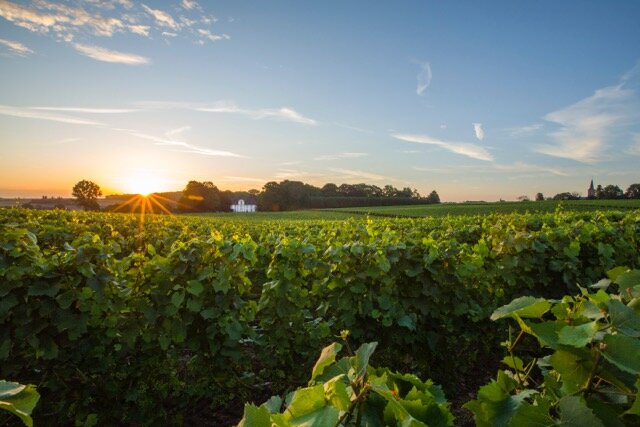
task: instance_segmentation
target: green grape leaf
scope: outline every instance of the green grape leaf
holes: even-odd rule
[[[414,312],[410,314],[406,314],[399,318],[397,322],[399,326],[405,327],[411,331],[415,331],[417,318]]]
[[[203,292],[204,288],[201,282],[196,280],[188,280],[186,290],[193,295],[197,296],[201,294]]]
[[[526,322],[533,334],[538,340],[542,346],[546,346],[555,349],[558,347],[559,333],[562,328],[566,326],[566,323],[562,321],[545,321],[547,322],[538,323]]]
[[[322,351],[312,370],[311,381],[315,380],[318,376],[322,374],[325,368],[335,362],[335,358],[342,348],[342,345],[335,342],[325,347]]]
[[[263,406],[258,407],[254,405],[250,404],[245,404],[243,417],[239,423],[237,427],[271,427],[271,417],[269,411]]]
[[[331,405],[341,411],[347,411],[350,405],[351,401],[345,382],[345,377],[343,374],[332,379],[324,384],[324,388],[325,396],[329,403]]]
[[[604,427],[604,425],[600,419],[595,416],[593,412],[584,402],[579,396],[566,396],[561,398],[558,403],[561,421],[560,426],[571,427]]]
[[[598,329],[598,325],[596,321],[591,322],[576,326],[564,326],[559,332],[559,344],[580,348],[584,347],[592,341]]]
[[[370,343],[366,343],[361,345],[356,352],[355,357],[355,364],[356,376],[361,377],[365,375],[367,371],[368,366],[370,357],[374,352],[377,346],[377,342],[372,342]]]
[[[555,421],[549,414],[550,405],[549,400],[537,399],[537,405],[533,405],[523,401],[510,420],[509,425],[511,427],[549,427],[557,425]]]
[[[502,318],[519,316],[521,318],[539,318],[550,309],[551,305],[546,299],[529,296],[525,296],[514,299],[512,302],[497,309],[491,315],[490,319],[494,321]]]
[[[573,393],[581,389],[588,381],[592,366],[591,353],[588,351],[580,349],[567,350],[563,349],[559,349],[554,354],[550,356],[549,361],[555,370],[561,375],[562,389],[567,393]]]
[[[622,334],[633,337],[640,337],[640,316],[631,308],[617,300],[610,300],[608,305],[610,318],[610,322],[614,328],[618,330]]]
[[[26,385],[0,380],[0,409],[3,409],[19,417],[25,425],[31,427],[33,424],[31,414],[39,399],[39,395],[34,385]]]
[[[640,374],[640,339],[635,338],[622,335],[614,335],[606,334],[603,341],[606,347],[602,354],[607,360],[615,365],[619,368],[625,371],[636,375]]]

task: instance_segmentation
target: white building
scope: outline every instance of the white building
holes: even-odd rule
[[[231,204],[230,209],[234,212],[238,213],[245,212],[256,212],[257,208],[256,204],[245,204],[245,202],[243,199],[239,199],[236,204]]]

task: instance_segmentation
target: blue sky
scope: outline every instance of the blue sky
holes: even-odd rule
[[[269,180],[296,179],[317,185],[348,182],[417,188],[423,195],[435,188],[445,201],[514,199],[519,196],[574,191],[585,193],[590,180],[625,187],[640,180],[640,24],[640,1],[435,2],[295,1],[175,1],[90,0],[65,2],[0,0],[0,196],[68,195],[76,181],[89,178],[102,186],[106,193],[134,191],[142,181],[160,190],[182,189],[189,179],[210,180],[223,189],[259,188]]]

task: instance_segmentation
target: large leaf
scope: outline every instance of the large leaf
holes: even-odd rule
[[[518,316],[521,318],[539,318],[550,309],[551,305],[546,299],[529,296],[523,296],[515,299],[510,303],[495,310],[491,316],[490,319],[495,321],[502,318]]]
[[[598,329],[598,325],[596,321],[591,322],[576,326],[564,326],[559,332],[559,344],[580,348],[584,347],[592,341]]]
[[[621,333],[628,336],[636,337],[640,337],[640,316],[631,308],[617,300],[610,300],[608,305],[611,325]]]
[[[562,328],[566,326],[566,323],[562,321],[548,321],[539,323],[526,322],[533,334],[539,341],[542,346],[547,346],[553,349],[557,348],[559,344],[559,333]]]
[[[636,286],[640,285],[640,270],[630,270],[618,275],[614,281],[619,287],[620,294],[626,297],[637,296],[639,292]]]
[[[370,343],[366,343],[361,345],[356,352],[355,357],[355,366],[356,374],[359,378],[366,374],[369,361],[370,357],[374,352],[377,346],[377,342],[372,342]]]
[[[478,392],[477,399],[466,403],[463,407],[473,412],[477,427],[508,427],[512,418],[517,412],[525,399],[535,392],[532,390],[526,390],[517,395],[511,395],[511,392],[516,388],[517,383],[502,371],[499,371],[497,380],[481,387]]]
[[[269,411],[263,406],[258,407],[254,405],[250,404],[245,404],[244,411],[244,415],[241,421],[239,422],[238,427],[271,427],[271,419]]]
[[[321,375],[326,367],[334,363],[336,356],[340,351],[343,345],[335,342],[327,346],[323,349],[317,361],[312,370],[311,380],[313,381],[317,376]]]
[[[588,381],[592,366],[591,353],[585,350],[568,350],[560,349],[550,356],[549,360],[554,369],[561,375],[562,389],[567,393],[573,393],[581,389]]]
[[[613,335],[607,334],[603,341],[607,348],[603,352],[604,357],[619,368],[625,371],[636,375],[640,374],[640,339],[621,335]]]
[[[0,408],[8,411],[18,416],[24,424],[31,427],[33,424],[31,414],[39,399],[39,395],[34,385],[26,385],[0,380]]]
[[[582,399],[577,396],[564,396],[558,403],[561,421],[560,426],[569,427],[605,427],[601,420],[595,416],[592,410],[586,405]]]
[[[550,405],[548,401],[540,399],[537,403],[537,405],[533,405],[523,401],[510,421],[509,426],[518,427],[548,427],[556,425],[555,421],[549,414]]]

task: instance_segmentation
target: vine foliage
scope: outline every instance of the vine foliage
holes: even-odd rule
[[[475,414],[476,426],[590,426],[594,427],[640,425],[640,271],[619,267],[608,272],[608,279],[603,279],[588,289],[580,288],[581,294],[575,297],[566,296],[559,300],[528,297],[520,297],[494,311],[491,320],[508,318],[516,323],[519,330],[503,343],[508,353],[503,362],[508,368],[498,372],[496,379],[479,389],[477,398],[464,406]],[[534,351],[526,351],[527,337],[533,337],[539,348]],[[615,293],[606,293],[612,287]]]
[[[355,352],[351,351],[347,338],[348,331],[342,331],[342,336],[348,356],[337,358],[344,345],[335,342],[324,348],[313,368],[308,386],[289,393],[284,400],[278,396],[274,396],[260,406],[247,403],[239,427],[279,427],[305,425],[320,427],[355,426],[453,426],[453,418],[442,389],[431,381],[422,381],[416,375],[395,373],[385,368],[374,368],[368,363],[377,346],[377,342],[362,344]]]

